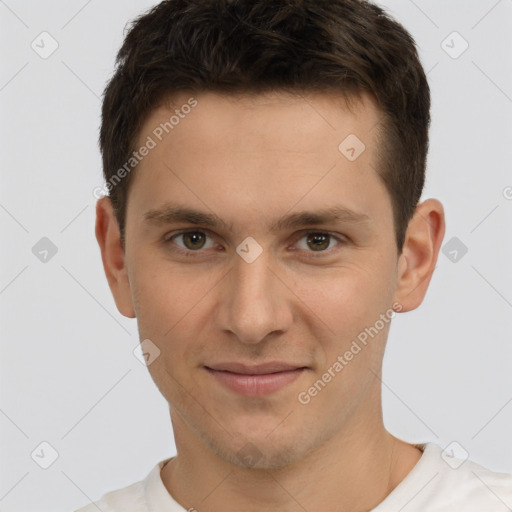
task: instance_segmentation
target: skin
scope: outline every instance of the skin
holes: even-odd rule
[[[409,225],[402,253],[397,254],[390,197],[375,170],[378,166],[376,132],[381,112],[368,94],[348,109],[341,97],[326,93],[303,96],[281,92],[255,96],[225,96],[213,93],[194,95],[199,104],[138,164],[128,196],[125,251],[121,248],[119,228],[108,197],[98,200],[96,232],[106,275],[117,306],[122,315],[137,319],[141,340],[150,339],[162,352],[148,367],[152,377],[169,404],[177,454],[160,472],[168,492],[186,508],[212,512],[280,510],[366,511],[376,506],[401,482],[422,456],[419,449],[389,434],[383,426],[381,402],[381,370],[389,323],[305,406],[297,400],[299,393],[309,389],[365,329],[396,304],[402,313],[420,306],[434,270],[445,229],[443,206],[433,198],[420,203]],[[294,382],[273,393],[258,397],[242,396],[223,386],[204,367],[227,360],[254,364],[275,360],[307,367]],[[312,211],[340,205],[369,216],[365,223],[318,224],[271,232],[267,226],[284,215],[304,210]],[[169,202],[219,216],[230,226],[210,228],[186,222],[157,226],[146,223],[144,214]],[[191,97],[183,93],[152,111],[140,131],[137,147],[144,143],[153,130]],[[367,147],[352,163],[337,148],[349,134],[355,134]],[[263,250],[256,260],[249,264],[235,250],[250,235]],[[308,240],[308,232],[333,234],[320,250]],[[183,229],[199,230],[205,238],[204,246],[188,236],[168,238]],[[238,457],[249,450],[252,462]]]

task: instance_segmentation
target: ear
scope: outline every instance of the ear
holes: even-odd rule
[[[130,318],[135,318],[135,314],[127,269],[125,262],[125,255],[121,243],[120,232],[119,225],[115,216],[113,207],[109,197],[102,197],[97,201],[96,208],[96,225],[95,230],[96,238],[100,247],[102,260],[105,273],[118,310],[123,315]]]
[[[400,312],[406,312],[417,308],[423,300],[435,268],[440,248],[445,232],[445,216],[442,204],[437,199],[428,199],[417,206],[415,213],[408,226],[405,238],[403,249],[398,261],[397,287],[396,287],[394,300],[401,305]]]

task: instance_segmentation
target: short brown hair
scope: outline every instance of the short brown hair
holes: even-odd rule
[[[112,177],[130,158],[144,120],[163,98],[178,92],[261,93],[272,91],[307,92],[337,91],[343,96],[355,96],[367,91],[376,99],[382,113],[382,122],[379,126],[379,162],[377,170],[391,197],[398,253],[402,251],[406,229],[420,198],[424,186],[430,119],[430,90],[413,39],[403,26],[388,16],[382,8],[363,0],[164,0],[132,22],[117,56],[115,72],[104,91],[100,137],[104,176],[107,183],[112,183]],[[132,173],[108,190],[120,228],[123,247],[127,199]]]

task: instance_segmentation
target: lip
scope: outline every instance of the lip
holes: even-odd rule
[[[304,366],[282,362],[269,362],[256,365],[248,365],[236,362],[227,362],[206,366],[208,368],[217,371],[225,371],[233,373],[249,375],[262,375],[293,370],[304,368]]]
[[[298,378],[307,368],[303,366],[292,365],[285,363],[274,362],[251,366],[238,363],[225,363],[204,367],[218,382],[236,393],[246,396],[263,396],[277,391],[290,384]]]

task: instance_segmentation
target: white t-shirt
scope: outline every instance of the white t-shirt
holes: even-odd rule
[[[442,449],[434,443],[416,444],[423,452],[421,458],[402,482],[371,512],[512,512],[512,475],[493,472],[469,460],[442,457]],[[160,477],[160,470],[169,459],[158,463],[144,480],[119,490],[107,493],[97,502],[75,511],[76,512],[158,512],[183,512],[187,510],[174,500],[167,490]]]

